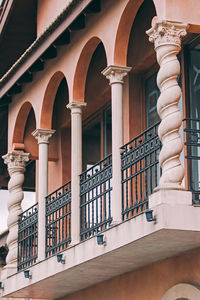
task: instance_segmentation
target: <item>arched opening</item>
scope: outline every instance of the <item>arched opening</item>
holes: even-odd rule
[[[100,42],[102,41],[97,37],[93,37],[87,42],[82,51],[77,64],[74,80],[73,89],[73,100],[75,101],[84,102],[85,100],[85,96],[86,80],[90,63],[95,50]]]
[[[133,22],[134,19],[138,11],[144,0],[130,0],[127,5],[121,17],[118,30],[117,33],[115,42],[114,63],[117,65],[127,66],[127,53],[130,34]]]
[[[111,143],[112,139],[111,130],[111,116],[110,87],[107,79],[100,73],[107,65],[106,53],[104,48],[103,43],[99,43],[91,58],[87,74],[85,88],[85,100],[87,104],[87,108],[83,111],[83,170],[84,170],[95,164],[106,156],[111,153]]]
[[[13,136],[13,147],[15,149],[16,146],[18,150],[18,148],[17,145],[14,145],[15,144],[23,144],[24,137],[24,133],[25,127],[29,113],[32,107],[31,103],[29,102],[25,102],[20,109],[16,119]]]
[[[111,98],[109,82],[101,73],[107,66],[107,60],[104,46],[101,41],[97,46],[91,57],[87,73],[85,87],[84,98],[87,104],[86,108],[83,112],[82,157],[82,167],[84,172],[80,175],[81,203],[81,241],[109,226],[111,222],[111,175],[110,177],[112,166],[111,161],[112,143],[111,110]],[[85,182],[90,179],[90,182],[86,189]],[[107,176],[102,175],[106,172]]]
[[[145,129],[153,125],[158,119],[156,107],[157,98],[159,94],[156,82],[156,71],[159,69],[156,61],[156,54],[153,47],[153,44],[149,42],[146,32],[151,26],[151,22],[156,13],[154,4],[152,0],[145,0],[139,9],[137,13],[131,28],[127,52],[127,65],[132,67],[129,78],[129,102],[130,108],[129,112],[130,116],[130,137],[132,138],[136,136]],[[154,97],[150,95],[156,95]]]
[[[30,102],[25,102],[20,109],[16,120],[13,137],[13,150],[18,151],[23,151],[30,154],[30,159],[26,166],[26,170],[24,176],[24,182],[23,186],[24,194],[24,199],[22,202],[22,206],[23,210],[25,210],[34,204],[36,200],[35,194],[36,186],[36,161],[38,154],[37,144],[34,138],[31,133],[36,129],[36,122],[35,113],[33,108]]]
[[[65,77],[61,81],[55,94],[55,97],[52,109],[52,118],[50,118],[49,123],[51,122],[52,126],[52,129],[56,130],[50,141],[49,152],[49,187],[51,187],[51,191],[54,190],[63,184],[71,179],[71,122],[70,111],[66,107],[69,101],[68,88],[67,83]]]
[[[124,87],[123,112],[124,110],[124,134],[126,138],[125,142],[130,142],[124,148],[124,154],[123,161],[132,157],[130,164],[126,162],[122,174],[122,194],[123,216],[124,220],[128,219],[138,214],[147,209],[148,203],[148,198],[152,193],[154,188],[158,185],[158,181],[160,173],[160,169],[158,163],[158,159],[159,147],[153,149],[150,154],[149,148],[152,143],[156,145],[157,137],[158,118],[156,105],[159,92],[156,82],[156,73],[158,66],[156,62],[156,56],[153,48],[153,44],[149,43],[146,32],[151,26],[151,22],[156,13],[153,0],[146,0],[142,1],[134,1],[137,6],[137,14],[136,11],[136,6],[134,6],[134,13],[131,17],[132,25],[127,45],[127,53],[123,53],[124,57],[124,63],[126,62],[128,67],[133,67],[131,71]],[[134,3],[130,1],[122,17],[123,19],[126,14],[126,18],[130,17],[129,12],[126,11],[128,7]],[[130,25],[130,19],[126,21]],[[147,139],[151,136],[151,141]]]
[[[52,125],[52,116],[54,103],[57,91],[59,86],[61,82],[64,77],[64,75],[62,72],[58,71],[52,76],[48,84],[45,92],[42,106],[40,124],[40,128],[45,129],[51,129]]]

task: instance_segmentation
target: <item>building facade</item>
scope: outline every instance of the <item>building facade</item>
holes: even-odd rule
[[[93,299],[98,300],[179,300],[183,299],[194,300],[200,299],[200,208],[199,164],[200,154],[200,110],[198,102],[200,87],[200,0],[70,0],[29,0],[5,0],[1,2],[0,21],[1,73],[0,86],[0,119],[3,129],[0,134],[2,159],[1,163],[0,185],[9,190],[8,211],[8,227],[6,264],[1,271],[1,294],[3,298],[56,299],[71,300]],[[26,211],[22,211],[23,190],[35,191],[35,204]]]

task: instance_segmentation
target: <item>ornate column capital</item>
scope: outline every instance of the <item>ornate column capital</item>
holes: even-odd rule
[[[179,47],[181,46],[181,38],[185,36],[187,33],[186,28],[187,30],[188,24],[184,23],[181,23],[177,22],[177,23],[164,20],[160,21],[158,21],[154,24],[152,28],[147,31],[146,32],[146,33],[149,37],[149,41],[155,44],[155,49],[161,45],[166,44],[173,44]]]
[[[5,155],[1,157],[4,159],[4,163],[7,164],[8,168],[9,174],[13,172],[14,171],[19,171],[24,172],[26,164],[29,160],[30,155],[31,154],[27,153],[10,152]]]
[[[87,106],[87,103],[83,102],[73,101],[69,103],[66,107],[71,110],[71,114],[77,113],[81,114],[82,113],[82,109]]]
[[[49,144],[49,140],[55,132],[55,130],[41,129],[37,129],[33,131],[32,134],[37,140],[38,142],[38,144]]]
[[[117,83],[119,83],[123,84],[124,82],[123,78],[129,73],[132,68],[131,67],[119,66],[113,65],[109,65],[111,66],[107,66],[101,73],[110,81],[110,85]]]

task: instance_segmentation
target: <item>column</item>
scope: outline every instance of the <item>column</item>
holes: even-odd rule
[[[72,190],[71,219],[71,230],[72,244],[74,245],[80,242],[80,180],[79,176],[82,171],[82,108],[86,106],[86,103],[80,102],[72,102],[67,105],[67,108],[71,109],[71,186]]]
[[[118,223],[122,221],[122,210],[121,212],[122,204],[122,198],[121,175],[121,163],[120,148],[123,144],[123,87],[124,81],[123,79],[128,73],[131,69],[130,67],[116,66],[111,65],[102,71],[102,74],[110,81],[111,89],[112,116],[112,162],[113,180],[112,203],[112,211],[113,223]]]
[[[9,269],[9,268],[14,270],[10,272],[17,272],[17,263],[18,241],[18,217],[22,212],[21,203],[24,197],[22,186],[24,182],[24,175],[26,163],[29,161],[29,153],[11,152],[3,156],[4,162],[8,166],[8,170],[10,178],[8,185],[9,194],[8,207],[8,211],[9,211],[7,223],[9,232],[7,239],[7,243],[9,251],[6,260],[6,268]]]
[[[46,237],[45,230],[45,218],[45,198],[48,194],[48,150],[49,140],[53,134],[54,134],[55,130],[40,129],[36,129],[32,134],[37,140],[39,145],[39,162],[38,183],[38,260],[40,261],[45,259],[45,235]]]
[[[162,175],[160,179],[158,189],[182,189],[181,185],[184,175],[184,169],[180,161],[180,155],[183,148],[183,143],[179,134],[179,129],[182,123],[182,115],[178,107],[178,103],[181,96],[181,90],[177,82],[177,78],[180,72],[180,65],[177,56],[181,48],[181,38],[185,36],[187,25],[182,23],[174,23],[166,21],[157,21],[150,30],[146,32],[149,37],[150,42],[153,42],[160,67],[157,78],[157,83],[161,93],[157,103],[157,110],[161,120],[158,131],[159,137],[162,143],[162,147],[159,158],[159,162],[162,169]]]

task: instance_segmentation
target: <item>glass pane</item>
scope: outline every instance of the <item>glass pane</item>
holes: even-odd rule
[[[196,119],[200,119],[200,100],[199,102],[200,96],[200,50],[194,50],[190,51],[190,72],[189,76],[190,86],[190,117]]]
[[[159,88],[157,86],[156,79],[157,73],[155,73],[155,74],[148,78],[145,83],[146,109],[146,120],[147,128],[152,126],[160,120],[158,115],[157,112],[157,101],[160,94]]]
[[[194,49],[190,51],[190,57],[189,76],[190,98],[190,118],[194,120],[190,122],[190,131],[191,129],[190,138],[191,145],[190,148],[190,153],[191,159],[188,160],[189,166],[190,188],[195,191],[199,191],[200,187],[200,175],[199,171],[200,167],[200,157],[199,136],[200,130],[199,126],[200,122],[194,121],[200,119],[200,76],[200,44],[194,48]]]
[[[96,120],[84,130],[83,131],[82,139],[83,145],[82,144],[83,157],[82,155],[83,163],[83,170],[87,169],[98,162],[101,158],[100,153],[101,130],[101,124],[100,120]]]

